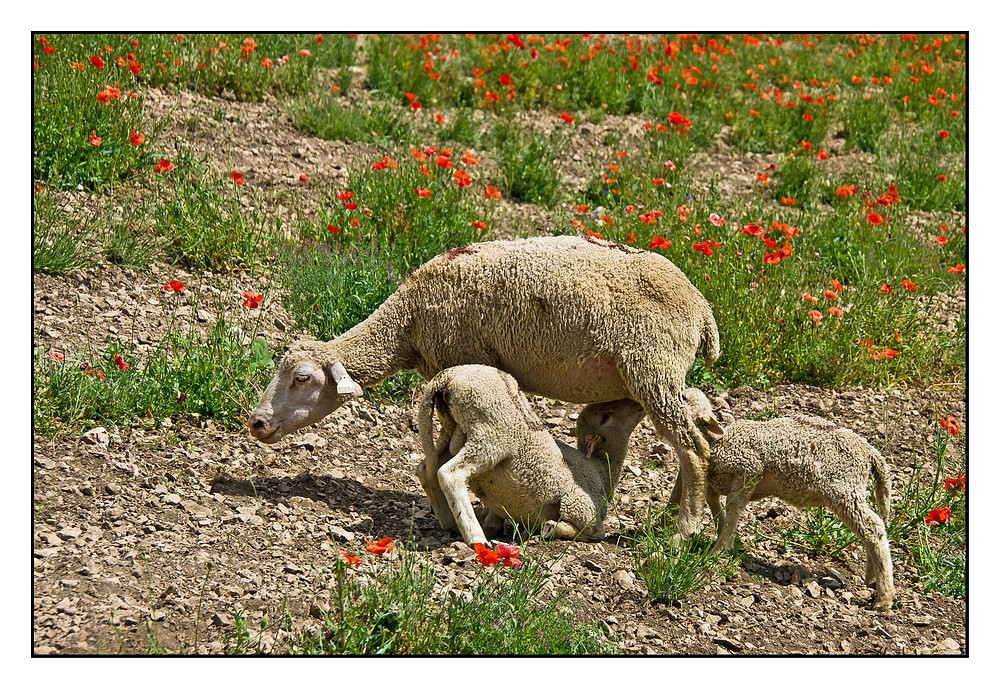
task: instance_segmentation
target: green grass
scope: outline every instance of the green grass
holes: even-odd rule
[[[714,542],[699,533],[679,543],[674,542],[675,525],[672,517],[665,513],[655,513],[647,509],[637,536],[627,540],[635,563],[635,572],[647,588],[651,600],[668,604],[677,603],[716,580],[733,576],[739,563],[738,556],[709,554]]]
[[[265,341],[255,336],[261,312],[254,312],[218,299],[214,303],[215,324],[204,335],[178,314],[181,297],[174,293],[163,293],[162,302],[167,331],[151,353],[141,353],[134,338],[108,337],[101,347],[86,342],[74,351],[44,351],[36,346],[33,356],[34,427],[45,435],[63,434],[100,424],[109,424],[121,427],[177,415],[194,415],[213,420],[224,428],[235,429],[242,425],[247,411],[267,384],[273,364]],[[196,286],[188,287],[196,295],[188,305],[190,312],[214,306],[199,301]]]
[[[392,557],[364,554],[361,570],[366,576],[363,582],[356,571],[340,557],[322,572],[331,580],[331,592],[325,606],[329,608],[317,631],[299,634],[288,641],[288,653],[312,655],[595,655],[617,653],[614,641],[606,636],[602,627],[586,620],[570,605],[566,588],[552,597],[542,592],[549,578],[547,558],[526,556],[521,567],[485,568],[473,561],[477,577],[463,595],[441,595],[435,588],[435,568],[418,555],[413,545],[394,544]],[[238,610],[225,648],[228,654],[259,653],[259,643],[268,622],[263,619],[259,631],[250,630],[243,612]]]

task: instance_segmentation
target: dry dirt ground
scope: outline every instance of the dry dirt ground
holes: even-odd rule
[[[236,606],[247,610],[250,630],[267,614],[261,649],[282,653],[288,633],[316,626],[330,596],[328,568],[340,548],[363,552],[366,541],[385,536],[414,540],[436,567],[441,590],[467,588],[479,567],[471,550],[439,527],[413,473],[420,457],[408,405],[378,408],[363,401],[270,447],[239,431],[231,432],[181,416],[108,432],[91,443],[77,435],[53,440],[33,437],[33,654],[147,654],[152,629],[164,649],[210,654],[224,653]],[[865,556],[858,545],[842,561],[786,549],[773,538],[755,538],[749,515],[740,530],[748,555],[732,580],[719,580],[674,606],[651,603],[623,538],[635,533],[648,507],[662,507],[676,474],[677,462],[644,420],[635,434],[604,542],[570,544],[553,569],[554,586],[570,588],[570,598],[592,621],[602,621],[624,654],[760,655],[781,654],[861,655],[962,654],[967,652],[966,602],[923,592],[904,552],[894,552],[898,606],[881,614],[868,609],[873,592],[862,583]],[[344,185],[348,169],[375,157],[370,145],[317,140],[294,129],[274,102],[252,104],[153,91],[146,105],[153,121],[171,115],[163,134],[164,149],[177,137],[204,154],[220,175],[236,168],[263,191],[300,190],[297,206],[273,211],[308,215],[316,209],[322,187]],[[886,452],[898,497],[915,462],[934,466],[933,434],[937,419],[946,414],[965,420],[965,388],[944,386],[928,390],[836,391],[795,385],[764,390],[744,387],[724,393],[737,418],[774,410],[817,414],[854,430]],[[171,279],[200,280],[236,297],[246,288],[239,276],[192,275],[159,263],[149,275],[103,265],[60,277],[33,275],[33,343],[70,352],[83,341],[102,342],[109,332],[126,336],[133,320],[151,342],[162,332],[161,285]],[[801,521],[803,513],[772,499],[750,507],[761,533],[772,535]],[[579,407],[538,399],[539,414],[558,437],[569,439]],[[276,308],[262,326],[273,349],[288,337],[289,317]],[[715,153],[720,165],[751,174],[758,162]],[[609,117],[589,135],[599,142],[605,127],[626,131],[640,122]],[[521,206],[517,221],[546,224],[546,210]],[[178,316],[209,326],[214,315],[189,311]],[[527,557],[541,557],[533,540],[524,549]],[[304,191],[297,177],[304,171],[311,180]],[[193,133],[183,129],[189,120],[199,122]],[[209,561],[213,567],[201,599]],[[575,177],[587,178],[581,161]]]

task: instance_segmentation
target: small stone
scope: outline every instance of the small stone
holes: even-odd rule
[[[744,651],[744,646],[738,641],[723,637],[722,636],[713,638],[713,642],[730,651],[739,652]]]
[[[943,651],[952,653],[959,652],[961,649],[960,643],[949,637],[937,643],[936,648]]]
[[[107,431],[104,427],[96,427],[84,433],[81,438],[83,442],[91,446],[106,447],[110,441],[110,437]]]
[[[924,615],[920,616],[916,615],[912,615],[910,619],[913,625],[917,627],[926,627],[931,625],[934,619],[931,615]]]
[[[805,584],[806,591],[808,592],[810,596],[817,599],[821,597],[823,589],[817,581],[811,581]]]
[[[639,624],[636,631],[637,638],[647,639],[656,638],[662,638],[659,632],[643,624]]]
[[[180,504],[181,500],[180,496],[176,494],[171,493],[164,496],[163,501],[169,504],[173,504],[177,505]]]
[[[65,527],[56,534],[64,540],[73,540],[77,538],[82,534],[82,530],[78,528],[74,527]]]
[[[36,457],[35,464],[45,469],[50,470],[56,468],[57,465],[55,461],[44,457]]]
[[[328,444],[327,440],[315,433],[306,433],[299,439],[293,441],[292,445],[296,448],[304,448],[311,451],[312,450],[323,447]]]
[[[217,612],[213,614],[211,621],[213,625],[224,626],[230,626],[233,622],[233,617],[223,612]]]
[[[626,466],[627,470],[635,476],[640,477],[642,473],[641,468],[631,465]]]
[[[337,526],[327,526],[327,532],[335,541],[347,544],[353,542],[355,535]]]
[[[585,560],[582,565],[587,569],[599,573],[603,571],[603,568],[598,564],[591,560]]]
[[[625,570],[618,570],[613,575],[614,580],[624,589],[629,590],[635,586],[635,578],[633,574]]]

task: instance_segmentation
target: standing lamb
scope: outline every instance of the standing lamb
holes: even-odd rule
[[[680,460],[681,496],[678,526],[682,536],[700,529],[699,506],[704,504],[708,449],[688,421],[681,400],[685,377],[699,350],[710,364],[719,354],[719,332],[708,302],[675,265],[660,255],[591,237],[560,236],[480,243],[451,249],[420,267],[367,319],[330,342],[298,342],[283,358],[274,377],[247,421],[251,435],[268,444],[331,413],[353,394],[403,369],[415,369],[427,380],[446,368],[464,364],[482,364],[510,372],[524,391],[578,404],[631,398],[642,405],[660,435],[672,445]]]
[[[630,399],[587,405],[580,414],[577,427],[578,448],[570,447],[553,439],[509,374],[487,366],[467,365],[449,368],[436,375],[425,387],[416,415],[425,457],[416,472],[443,527],[450,528],[455,522],[467,545],[488,541],[485,532],[474,514],[468,491],[472,489],[491,513],[487,528],[509,519],[533,529],[541,527],[543,536],[586,541],[603,540],[607,505],[619,481],[631,433],[645,413],[640,405]],[[435,409],[443,426],[435,443],[433,417]]]
[[[803,415],[778,418],[762,422],[739,420],[722,429],[704,392],[693,388],[684,391],[684,398],[693,422],[711,446],[708,476],[707,496],[714,518],[723,513],[723,525],[713,552],[732,549],[736,529],[748,502],[773,495],[799,507],[825,507],[838,517],[861,540],[867,556],[866,583],[876,585],[875,609],[884,610],[890,608],[894,592],[891,557],[885,524],[890,508],[891,481],[885,458],[865,440],[852,431],[838,428],[829,420]],[[877,514],[868,503],[868,481],[874,473]],[[719,502],[719,494],[727,496],[724,511]]]

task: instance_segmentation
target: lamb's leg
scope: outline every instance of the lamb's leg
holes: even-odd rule
[[[578,486],[571,489],[559,499],[557,509],[554,503],[547,507],[554,513],[544,522],[541,533],[542,538],[549,539],[555,538],[588,542],[603,540],[606,534],[603,522],[605,511],[603,507],[597,508],[594,503],[595,498]],[[547,518],[544,514],[547,510],[543,509],[543,518]],[[600,496],[600,500],[605,500],[604,496]]]
[[[737,528],[747,505],[753,493],[753,486],[741,478],[734,482],[727,497],[724,512],[723,526],[715,544],[711,550],[711,554],[717,554],[723,551],[730,551],[733,547]]]
[[[452,458],[454,452],[450,449],[454,444],[457,435],[461,435],[460,441],[464,441],[464,434],[456,433],[456,423],[447,415],[440,415],[441,429],[433,456],[426,456],[416,469],[416,475],[442,528],[449,531],[457,531],[457,524],[438,480],[438,469]]]
[[[468,488],[470,479],[492,469],[503,459],[501,454],[486,444],[472,441],[467,443],[454,457],[438,470],[438,479],[464,541],[470,546],[476,543],[489,543],[473,510]]]
[[[874,610],[888,610],[891,606],[895,591],[893,583],[892,564],[886,528],[882,520],[869,504],[865,496],[859,493],[848,496],[835,496],[827,498],[826,506],[851,529],[861,542],[866,552],[867,562],[865,581],[868,585],[874,584],[876,595]]]
[[[725,512],[720,501],[720,496],[718,492],[710,486],[706,486],[706,495],[716,529],[716,534],[721,533],[722,524],[725,518]]]

